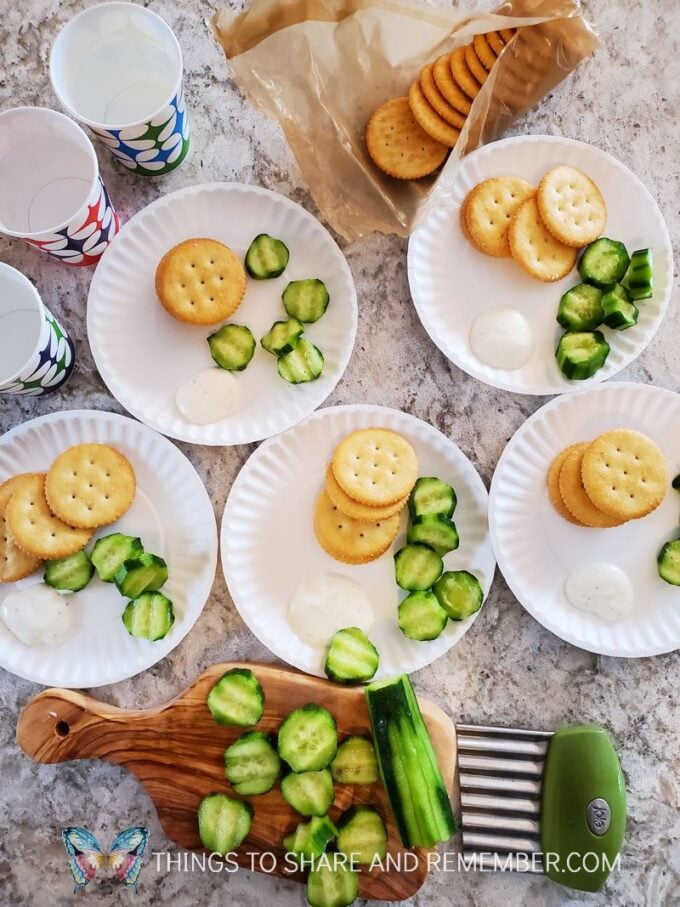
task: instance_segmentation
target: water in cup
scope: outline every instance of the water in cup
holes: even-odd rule
[[[112,33],[107,35],[103,22],[89,40],[87,35],[74,36],[73,44],[77,46],[64,53],[59,62],[63,93],[70,106],[85,121],[112,126],[120,126],[147,120],[168,103],[177,89],[177,51],[173,44],[162,41],[145,19],[131,15],[108,26]]]
[[[53,140],[34,141],[28,153],[28,159],[40,162],[40,167],[26,167],[27,154],[19,146],[2,158],[2,167],[16,172],[11,181],[15,187],[12,193],[4,193],[0,199],[0,222],[9,226],[14,232],[30,234],[53,229],[66,221],[86,203],[91,187],[90,181],[78,175],[90,169],[87,155],[73,148],[67,162],[55,156]]]
[[[0,125],[0,231],[26,237],[56,230],[65,225],[85,206],[97,179],[97,164],[93,149],[83,132],[73,121],[53,111],[40,108],[20,108],[3,112]]]
[[[0,384],[14,377],[30,359],[34,352],[42,331],[43,315],[30,290],[27,286],[15,280],[6,278],[3,273],[0,277]]]

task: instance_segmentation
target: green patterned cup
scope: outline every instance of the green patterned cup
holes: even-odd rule
[[[83,124],[87,125],[123,166],[140,175],[156,176],[170,172],[184,160],[190,145],[189,124],[182,88],[183,63],[181,49],[173,32],[163,19],[144,7],[125,2],[108,2],[91,7],[78,14],[62,29],[53,46],[50,59],[50,71],[53,87],[63,107]]]
[[[74,364],[74,350],[73,343],[64,329],[44,305],[35,287],[22,273],[6,264],[0,262],[0,394],[10,394],[36,396],[59,390],[71,375]]]

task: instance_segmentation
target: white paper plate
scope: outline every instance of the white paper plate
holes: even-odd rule
[[[250,457],[235,480],[226,505],[221,528],[221,556],[225,578],[238,611],[255,636],[277,656],[303,671],[323,677],[325,650],[301,641],[288,622],[287,609],[291,596],[304,576],[327,571],[348,575],[364,587],[374,605],[376,621],[369,635],[380,654],[379,678],[422,668],[450,649],[467,631],[477,615],[461,622],[450,621],[437,641],[415,642],[404,637],[397,625],[397,605],[404,596],[395,584],[393,554],[404,542],[408,519],[403,514],[401,531],[390,551],[370,564],[355,566],[342,565],[326,554],[317,541],[313,529],[313,503],[323,487],[324,472],[336,445],[347,433],[360,428],[383,427],[399,432],[411,442],[418,456],[420,475],[437,475],[454,486],[458,499],[454,519],[460,535],[460,548],[445,556],[445,569],[467,569],[477,575],[486,595],[492,583],[495,566],[487,525],[488,494],[476,470],[459,448],[436,429],[411,415],[380,406],[352,405],[323,409],[292,430],[261,445]]]
[[[649,516],[613,529],[592,529],[575,526],[561,518],[551,505],[546,488],[546,474],[554,457],[568,445],[593,438],[604,431],[621,427],[639,430],[655,441],[666,456],[671,478],[680,471],[680,395],[650,386],[618,382],[557,398],[540,409],[519,428],[500,458],[491,484],[489,515],[492,542],[500,570],[518,600],[544,626],[563,639],[589,651],[607,655],[633,657],[660,654],[680,647],[680,589],[664,582],[658,577],[656,557],[664,542],[678,535],[678,494],[670,488],[662,505]],[[571,572],[583,565],[602,561],[615,564],[627,573],[634,587],[635,601],[631,617],[615,624],[571,607],[564,593],[564,583]]]
[[[249,443],[280,433],[313,412],[333,390],[347,366],[354,342],[357,322],[356,292],[347,262],[331,236],[316,219],[297,204],[280,195],[258,187],[233,183],[215,183],[186,188],[161,198],[135,215],[123,228],[102,259],[93,277],[88,298],[88,336],[97,368],[113,395],[137,418],[166,435],[188,442],[211,445],[229,445]],[[306,326],[305,335],[323,351],[326,366],[319,380],[293,387],[278,376],[275,358],[258,344],[254,358],[243,373],[236,373],[243,390],[241,406],[221,422],[204,426],[193,424],[180,415],[175,406],[176,388],[199,370],[213,365],[206,338],[216,328],[186,325],[170,316],[159,303],[153,286],[156,267],[162,256],[175,244],[192,237],[210,237],[224,242],[242,258],[254,236],[265,231],[283,240],[290,249],[290,263],[278,280],[249,281],[244,301],[229,321],[249,326],[257,340],[268,331],[274,321],[287,317],[280,298],[288,281],[316,276],[326,283],[331,299],[327,312],[317,323]]]
[[[139,673],[161,660],[181,642],[200,615],[211,589],[217,563],[217,532],[212,506],[204,486],[190,462],[171,442],[132,419],[111,413],[95,411],[69,411],[43,416],[18,426],[0,438],[0,481],[26,471],[46,471],[56,456],[71,445],[90,442],[110,444],[128,457],[135,471],[138,485],[134,504],[120,520],[98,531],[92,539],[117,531],[141,537],[146,549],[166,558],[170,575],[163,590],[174,603],[176,621],[165,639],[152,642],[131,637],[120,620],[125,603],[114,585],[101,582],[95,575],[86,589],[69,597],[77,630],[67,643],[57,648],[24,646],[0,621],[0,666],[28,680],[47,685],[80,688],[114,683]],[[0,603],[9,592],[42,581],[41,571],[18,583],[0,585]]]
[[[647,347],[663,319],[671,294],[673,271],[672,250],[668,231],[658,206],[640,180],[626,167],[605,152],[586,144],[565,138],[545,136],[524,136],[493,142],[472,153],[462,161],[447,206],[436,209],[409,240],[408,271],[411,292],[418,315],[432,340],[452,362],[469,374],[493,386],[517,393],[545,395],[576,391],[608,379],[631,363]],[[536,184],[548,169],[560,164],[574,165],[592,177],[601,189],[609,211],[604,235],[624,242],[629,250],[652,247],[654,258],[654,297],[640,304],[639,324],[621,333],[603,328],[612,348],[605,366],[588,380],[572,382],[565,379],[555,362],[554,351],[562,331],[555,319],[561,294],[580,281],[576,270],[559,282],[548,284],[531,279],[512,259],[495,259],[476,251],[462,235],[459,220],[460,203],[475,184],[491,176],[516,175]],[[479,312],[501,305],[514,307],[526,316],[533,331],[534,351],[525,367],[514,371],[493,369],[475,356],[469,346],[470,329]]]

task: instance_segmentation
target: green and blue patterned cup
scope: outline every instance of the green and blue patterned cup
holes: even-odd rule
[[[54,90],[63,107],[82,124],[87,125],[123,166],[138,175],[158,176],[169,172],[181,164],[188,152],[190,143],[189,123],[182,87],[183,66],[181,49],[173,32],[163,19],[144,7],[125,2],[107,2],[85,10],[71,19],[58,35],[51,52],[50,73]]]
[[[0,394],[37,396],[60,389],[71,375],[74,364],[74,350],[73,343],[64,329],[44,305],[35,287],[21,272],[4,263],[0,263]]]

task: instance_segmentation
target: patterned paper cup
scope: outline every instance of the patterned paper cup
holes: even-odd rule
[[[120,222],[99,174],[98,162],[92,144],[83,130],[72,120],[60,113],[45,108],[23,107],[0,112],[0,232],[19,238],[70,265],[84,266],[96,264],[118,230]]]
[[[130,170],[141,175],[155,176],[170,172],[183,161],[189,149],[189,123],[182,90],[183,65],[181,49],[173,32],[163,19],[144,7],[125,2],[108,2],[87,9],[75,16],[60,32],[52,49],[50,60],[50,73],[55,93],[66,110],[95,133],[118,161]]]
[[[35,287],[22,273],[6,264],[0,262],[0,394],[16,394],[36,396],[55,391],[62,387],[71,374],[74,364],[74,350],[73,343],[64,329],[44,305]]]

